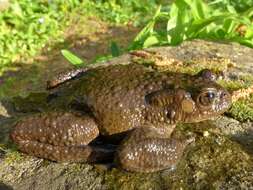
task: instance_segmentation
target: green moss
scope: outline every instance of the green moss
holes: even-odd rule
[[[28,95],[23,97],[19,96],[14,97],[12,100],[14,106],[17,111],[22,112],[35,112],[47,110],[49,106],[48,107],[47,101],[48,93],[46,92],[33,92]]]
[[[220,80],[218,83],[227,89],[227,90],[232,91],[238,90],[244,88],[245,88],[245,84],[241,81],[234,81],[228,80],[230,81],[224,80]]]
[[[41,166],[44,167],[45,167],[49,166],[52,162],[48,160],[44,159],[43,160],[41,163]]]
[[[239,79],[244,81],[244,83],[246,83],[248,85],[252,85],[253,81],[253,75],[249,74],[247,75],[243,75],[239,77]]]
[[[180,60],[178,64],[177,61],[175,63],[171,64],[171,62],[166,63],[165,61],[162,65],[162,66],[157,63],[158,64],[154,63],[157,68],[157,70],[162,71],[166,70],[176,72],[192,74],[196,74],[202,70],[205,69],[209,69],[211,70],[219,76],[221,73],[221,71],[226,71],[229,66],[231,63],[229,59],[217,58],[195,58],[197,59],[183,61],[181,64]]]
[[[251,120],[252,122],[253,118],[253,95],[251,94],[248,98],[244,99],[240,99],[234,103],[233,104],[229,111],[226,113],[229,115],[235,119],[236,119],[243,122],[244,121]],[[245,89],[250,87],[253,83],[253,76],[248,74],[249,75],[243,75],[238,77],[238,79],[232,81],[230,80],[220,80],[219,83],[220,84],[227,89],[232,92],[241,89]]]
[[[7,152],[7,148],[5,144],[0,144],[0,152],[6,153]]]
[[[154,66],[155,62],[155,61],[151,59],[153,58],[144,58],[134,57],[132,61],[135,63],[144,65],[145,66]]]
[[[3,152],[4,154],[4,161],[8,164],[15,162],[21,162],[23,159],[22,153],[20,153],[17,149],[15,145],[10,142],[8,142],[4,144],[0,144],[0,152]]]
[[[195,142],[188,146],[182,158],[175,169],[176,170],[166,170],[151,174],[135,173],[125,172],[118,169],[113,169],[105,173],[105,183],[108,187],[108,189],[170,189],[174,190],[183,189],[221,189],[222,186],[225,189],[230,189],[233,187],[240,190],[243,185],[246,189],[252,186],[253,177],[250,172],[253,170],[253,164],[249,155],[244,151],[240,145],[232,141],[226,137],[216,132],[216,127],[211,124],[211,122],[202,122],[195,124],[188,124],[178,125],[175,132],[179,135],[195,135]]]
[[[14,162],[22,162],[22,161],[24,157],[21,155],[23,154],[17,151],[8,151],[5,157],[5,160],[4,161],[9,164],[13,163]]]
[[[133,189],[137,189],[141,190],[152,189],[159,190],[164,189],[161,177],[159,173],[147,174],[139,173],[135,173],[125,172],[117,169],[113,169],[112,171],[106,173],[105,178],[105,182],[108,186],[108,189],[120,189],[124,190]]]
[[[224,136],[214,133],[209,130],[205,133],[209,135],[203,135],[205,130],[207,130],[206,126],[204,126],[204,130],[200,128],[205,124],[201,123],[196,126],[198,128],[195,131],[196,136],[196,140],[186,152],[184,158],[179,162],[175,171],[172,175],[168,175],[164,176],[165,186],[167,186],[171,189],[220,189],[220,187],[224,187],[224,189],[229,189],[233,187],[240,189],[240,185],[244,183],[250,185],[251,187],[253,178],[250,174],[252,170],[252,161],[249,155],[245,152],[243,150],[240,145],[230,140]],[[195,125],[189,124],[192,128]],[[188,126],[188,131],[190,128]]]
[[[251,94],[249,98],[245,99],[241,99],[234,103],[231,108],[228,112],[228,114],[232,116],[234,118],[240,121],[246,121],[248,120],[253,121],[253,94]]]
[[[71,166],[68,171],[70,173],[79,173],[87,168],[87,165],[80,163],[73,163],[75,164],[71,164]]]
[[[230,61],[226,59],[216,59],[218,58],[208,59],[200,58],[198,59],[197,59],[189,61],[183,63],[183,67],[182,68],[185,72],[195,74],[199,72],[204,69],[209,69],[216,73],[220,73],[218,72],[227,70],[228,64],[230,64]]]
[[[217,82],[220,84],[230,91],[233,91],[238,90],[243,88],[247,88],[253,84],[253,76],[248,74],[249,75],[243,75],[238,77],[238,79],[231,81],[233,80],[221,80]]]

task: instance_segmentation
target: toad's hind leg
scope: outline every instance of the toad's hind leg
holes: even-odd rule
[[[20,150],[30,155],[55,161],[82,162],[93,162],[98,161],[101,159],[105,159],[110,156],[112,156],[112,151],[106,149],[100,148],[96,148],[88,145],[88,143],[97,137],[99,133],[97,126],[93,118],[87,115],[79,115],[71,113],[56,112],[47,113],[37,114],[30,116],[20,121],[15,125],[14,129],[11,134],[11,138],[17,145]]]
[[[129,171],[146,172],[153,172],[172,167],[177,163],[180,159],[187,144],[193,141],[193,139],[178,139],[170,136],[171,130],[167,133],[166,129],[160,129],[152,127],[141,127],[133,130],[129,135],[123,142],[117,152],[116,157],[116,161],[118,165],[124,169]]]

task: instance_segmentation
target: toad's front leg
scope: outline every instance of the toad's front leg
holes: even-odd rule
[[[87,115],[79,115],[71,113],[55,112],[49,113],[44,113],[32,115],[20,121],[15,125],[14,129],[11,134],[11,138],[17,145],[19,150],[26,153],[30,155],[55,161],[84,162],[92,162],[101,160],[105,160],[113,155],[111,150],[95,147],[97,148],[88,145],[91,141],[97,137],[99,133],[97,126],[93,118]]]
[[[166,133],[166,129],[161,129],[152,127],[148,127],[144,126],[146,127],[135,128],[123,142],[117,152],[116,156],[116,160],[119,165],[124,169],[130,171],[145,172],[145,173],[158,171],[175,166],[175,165],[180,159],[187,144],[188,144],[194,140],[193,138],[187,139],[178,139],[170,136],[171,129],[168,129],[169,133]]]

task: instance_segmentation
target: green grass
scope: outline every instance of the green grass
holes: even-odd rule
[[[253,26],[252,22],[253,14],[253,1],[243,0],[239,6],[236,0],[219,0],[213,1],[210,0],[206,2],[202,0],[175,0],[171,6],[167,7],[159,7],[151,20],[136,37],[133,43],[131,44],[130,49],[140,49],[160,45],[177,45],[186,40],[197,39],[206,39],[238,42],[238,43],[253,47]]]
[[[160,0],[92,0],[88,1],[86,1],[87,3],[85,6],[86,10],[87,10],[98,15],[104,20],[109,21],[113,23],[130,24],[135,26],[139,26],[146,22],[152,15],[152,13],[158,6],[160,4],[164,1]]]
[[[234,103],[228,113],[230,115],[234,118],[240,121],[245,121],[250,120],[248,121],[253,121],[253,94],[251,94],[250,97],[245,99],[241,99]]]
[[[36,1],[28,0],[10,0],[10,7],[0,13],[0,70],[14,62],[25,62],[31,59],[40,52],[39,51],[47,45],[53,44],[64,41],[64,37],[63,35],[65,27],[71,22],[71,18],[77,16],[97,16],[104,20],[117,24],[122,24],[141,25],[148,19],[148,13],[157,8],[155,0],[148,1],[144,0],[133,1],[133,0],[126,1],[128,0],[113,1],[115,0],[104,1],[86,0],[87,1],[75,0],[58,0],[50,1],[40,0]]]
[[[0,15],[0,51],[1,67],[2,67],[12,62],[25,60],[36,55],[39,50],[45,46],[49,39],[53,39],[62,40],[61,35],[62,35],[61,30],[65,20],[65,15],[74,10],[74,7],[78,6],[78,1],[73,0],[68,2],[57,0],[50,3],[47,1],[42,1],[20,0],[13,0],[8,10],[3,11]]]

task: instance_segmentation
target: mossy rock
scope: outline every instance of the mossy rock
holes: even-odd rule
[[[102,170],[87,164],[81,164],[67,163],[63,164],[50,162],[20,154],[13,148],[8,138],[11,128],[17,117],[23,114],[29,114],[29,111],[35,112],[47,110],[47,104],[45,104],[45,96],[42,94],[36,98],[28,95],[27,98],[11,99],[13,104],[6,104],[5,107],[3,115],[0,119],[0,186],[8,187],[21,190],[26,189],[136,189],[249,189],[253,187],[253,165],[252,161],[253,155],[253,149],[249,149],[253,134],[249,131],[253,131],[253,115],[251,111],[253,99],[252,95],[247,99],[240,100],[233,105],[231,109],[224,115],[229,116],[219,119],[227,122],[221,122],[213,126],[207,121],[198,124],[190,125],[181,125],[177,127],[178,134],[185,135],[194,135],[197,140],[188,147],[176,168],[172,168],[167,170],[151,174],[133,173],[126,172],[116,168]],[[218,81],[231,91],[249,87],[253,82],[252,74],[253,50],[236,44],[224,44],[197,40],[195,41],[188,41],[177,47],[166,47],[152,48],[148,50],[168,60],[172,60],[171,70],[175,69],[175,62],[180,63],[177,68],[179,72],[196,73],[202,68],[211,68],[218,72],[222,70],[226,72],[225,79]],[[129,54],[124,55],[102,64],[129,64],[133,59],[133,55]],[[228,117],[232,117],[238,120],[231,125],[227,124],[231,122]],[[153,65],[156,58],[149,60],[143,60]],[[244,134],[249,140],[246,144],[241,134]],[[245,120],[247,120],[247,130],[243,129]],[[225,128],[229,125],[230,129],[226,131]],[[27,101],[30,105],[26,107]],[[238,128],[242,129],[243,133],[240,130]]]
[[[184,159],[178,165],[177,169],[173,175],[173,177],[169,176],[165,176],[170,184],[171,189],[229,189],[233,188],[238,189],[248,189],[253,186],[253,168],[252,159],[250,155],[238,144],[234,142],[227,138],[227,137],[209,132],[207,132],[208,136],[204,136],[197,139],[196,143],[188,152]]]

